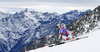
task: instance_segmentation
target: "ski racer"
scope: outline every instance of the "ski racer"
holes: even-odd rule
[[[59,31],[59,35],[58,39],[61,39],[62,36],[62,39],[67,40],[72,39],[72,37],[69,30],[66,29],[66,26],[63,22],[61,25],[59,24],[58,23],[56,27]]]

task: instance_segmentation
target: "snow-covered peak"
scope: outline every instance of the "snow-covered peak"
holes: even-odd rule
[[[98,8],[95,8],[94,12],[99,12],[100,14],[100,6],[96,7]]]
[[[29,11],[27,7],[24,11],[27,12]]]
[[[64,14],[70,14],[77,13],[81,12],[77,10],[74,10],[70,11]]]
[[[38,23],[38,19],[37,19],[33,16],[34,14],[33,15],[29,12],[24,12],[26,21],[27,19],[31,19],[35,21],[32,23]]]
[[[11,14],[10,13],[6,13],[0,12],[0,20],[3,18],[9,17]]]
[[[100,8],[100,7],[98,7],[92,11],[88,12],[85,15],[79,18],[79,19],[73,22],[72,24],[69,25],[69,27],[68,27],[70,30],[74,31],[73,33],[73,35],[79,36],[78,35],[82,35],[82,34],[87,33],[95,29],[99,28],[100,27],[99,24],[100,24],[100,18],[99,18],[100,17],[100,14],[99,13],[100,13],[100,10],[98,8]],[[97,11],[96,11],[97,10]],[[75,31],[74,30],[75,30]]]
[[[85,11],[88,12],[92,11],[93,10],[89,9],[87,10]]]

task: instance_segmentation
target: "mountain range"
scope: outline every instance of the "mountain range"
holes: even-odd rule
[[[15,14],[6,13],[0,12],[0,52],[18,52],[22,49],[27,45],[33,42],[37,39],[43,38],[43,37],[57,33],[58,33],[58,31],[55,26],[60,23],[64,23],[68,25],[67,26],[74,21],[78,19],[80,19],[80,17],[86,14],[86,13],[91,11],[92,10],[87,10],[83,12],[77,10],[73,10],[66,13],[60,15],[60,14],[55,13],[51,13],[45,12],[45,13],[33,11],[28,11],[30,10],[26,9],[25,10],[20,12],[16,12]]]
[[[100,6],[96,7],[93,11],[90,11],[86,13],[87,13],[79,18],[70,23],[67,27],[67,29],[71,31],[71,34],[73,37],[82,37],[83,36],[83,37],[86,36],[86,37],[90,35],[87,35],[88,33],[90,33],[98,29],[100,29]],[[20,52],[25,52],[25,51],[34,50],[38,48],[41,48],[41,47],[46,47],[46,46],[52,47],[53,45],[59,45],[59,43],[60,41],[57,41],[58,35],[59,35],[58,33],[52,34],[52,35],[49,35],[40,39],[38,39],[31,43],[26,46]],[[66,21],[66,20],[63,20],[63,21]],[[63,44],[63,43],[60,43],[60,44]],[[66,23],[67,25],[68,23]],[[66,19],[66,18],[65,19]],[[89,40],[88,40],[89,41]],[[64,42],[65,43],[65,42]],[[87,42],[86,42],[87,43]],[[51,45],[51,46],[50,46]]]

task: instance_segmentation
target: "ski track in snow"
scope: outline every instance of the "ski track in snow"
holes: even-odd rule
[[[96,31],[91,32],[85,35],[89,35],[89,37],[87,38],[76,41],[75,41],[68,43],[67,43],[60,45],[52,47],[47,47],[47,46],[43,48],[41,48],[34,50],[28,51],[31,52],[100,52],[100,38],[99,38],[100,36],[99,32],[100,34],[100,30],[96,30]]]

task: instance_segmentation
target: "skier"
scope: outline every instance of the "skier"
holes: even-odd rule
[[[72,38],[72,37],[68,30],[67,31],[66,26],[63,22],[61,25],[59,24],[58,23],[56,27],[59,31],[59,35],[58,39],[62,38],[61,37],[65,40],[73,39]]]

